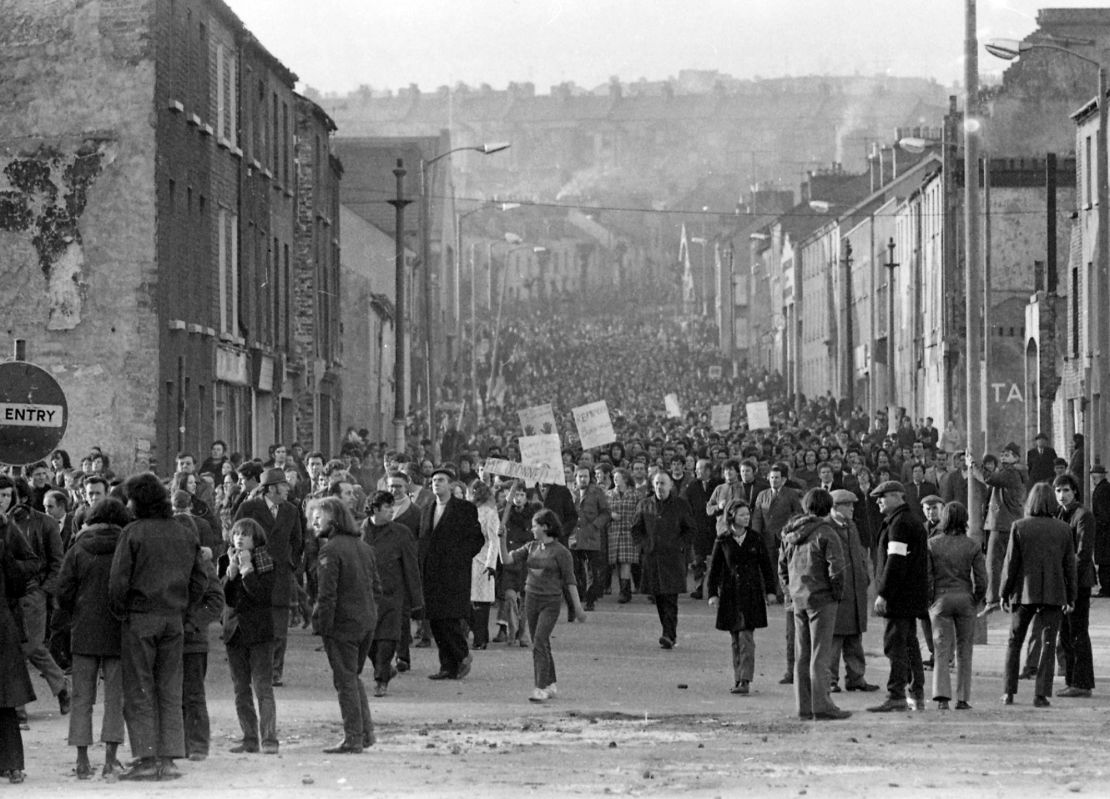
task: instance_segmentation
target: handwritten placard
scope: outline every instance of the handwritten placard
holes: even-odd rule
[[[548,403],[518,410],[520,420],[524,435],[551,434],[557,433],[557,427],[552,405]]]
[[[770,429],[771,425],[768,404],[766,401],[746,403],[746,411],[749,430]]]
[[[574,408],[573,414],[582,448],[586,450],[605,445],[616,441],[616,435],[612,423],[606,401],[603,400]]]
[[[554,478],[552,482],[561,485],[565,485],[560,438],[557,434],[541,434],[520,437],[518,441],[522,464],[533,466],[547,466]]]
[[[676,393],[665,394],[664,400],[666,411],[668,418],[683,418],[682,410]]]
[[[714,430],[721,431],[725,431],[729,429],[731,425],[732,403],[720,404],[711,406],[711,423]]]
[[[528,488],[537,483],[551,484],[564,482],[564,475],[562,469],[554,471],[547,464],[535,465],[528,465],[512,461],[491,458],[486,460],[484,467],[486,473],[499,475],[523,480]]]

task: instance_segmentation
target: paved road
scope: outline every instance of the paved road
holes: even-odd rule
[[[795,717],[791,687],[777,684],[785,666],[781,608],[771,608],[772,627],[757,633],[756,675],[750,697],[733,696],[728,634],[713,629],[713,613],[703,602],[680,599],[679,643],[673,651],[659,649],[656,610],[641,596],[624,606],[607,596],[584,624],[558,624],[553,642],[560,695],[544,706],[528,703],[532,671],[530,650],[496,644],[474,655],[474,669],[465,681],[427,681],[436,664],[434,649],[415,649],[413,671],[394,680],[388,698],[371,700],[380,743],[362,756],[325,756],[320,749],[341,737],[338,708],[323,653],[314,650],[319,640],[299,629],[291,635],[285,687],[278,689],[280,756],[233,756],[227,751],[238,734],[222,646],[214,642],[208,685],[213,728],[212,755],[204,764],[181,763],[186,776],[177,782],[139,788],[96,780],[79,784],[69,775],[74,751],[65,745],[66,724],[52,700],[42,699],[31,707],[31,731],[25,734],[29,778],[21,792],[30,795],[137,792],[224,795],[229,787],[246,796],[271,796],[295,789],[300,797],[373,789],[374,796],[501,796],[610,793],[639,795],[912,796],[920,795],[1039,796],[1078,792],[1107,795],[1106,739],[1110,731],[1110,600],[1094,600],[1092,624],[1098,692],[1089,700],[1056,699],[1049,710],[1032,709],[1031,683],[1022,682],[1015,707],[999,707],[1006,615],[992,616],[988,645],[977,647],[971,712],[876,715],[860,712],[883,694],[841,693],[836,701],[856,714],[846,722],[800,722]],[[865,639],[869,681],[885,684],[887,669],[881,654],[880,620],[874,619]]]

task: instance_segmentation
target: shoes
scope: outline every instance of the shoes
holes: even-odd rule
[[[958,700],[955,706],[955,710],[971,710],[972,708],[969,703],[963,700]]]
[[[907,711],[909,708],[907,701],[903,699],[888,698],[885,702],[880,705],[868,708],[868,712],[876,713],[903,712]]]
[[[660,636],[660,638],[658,639],[660,647],[666,650],[674,648],[675,644],[674,640],[666,636]]]
[[[259,753],[259,746],[256,744],[243,742],[230,749],[230,752],[235,754],[246,753]]]
[[[1033,707],[1044,708],[1050,707],[1050,702],[1046,697],[1042,696],[1034,696]]]
[[[193,752],[188,755],[187,759],[192,762],[201,762],[206,760],[208,756],[207,753]]]
[[[778,684],[783,685],[792,685],[794,682],[793,672],[787,672],[778,682]]]
[[[363,732],[363,748],[368,748],[374,746],[376,742],[376,737],[372,728]]]
[[[539,703],[546,702],[550,697],[548,690],[536,687],[528,698],[530,702]]]
[[[937,700],[937,709],[940,710],[946,711],[950,709],[950,701],[945,699]]]
[[[25,709],[17,709],[17,720],[19,724],[20,730],[26,731],[30,729],[29,724],[28,715]],[[0,776],[4,776],[1,773]]]
[[[986,604],[984,608],[978,612],[977,617],[982,618],[986,617],[995,612],[1000,610],[1000,603],[996,602],[991,602]]]
[[[916,696],[907,699],[907,705],[910,710],[918,712],[924,711],[925,707],[924,696]]]
[[[160,766],[156,758],[143,758],[130,768],[119,775],[119,779],[128,781],[149,780],[155,780],[159,778]]]
[[[182,773],[171,758],[164,758],[158,763],[157,770],[157,778],[159,781],[176,779],[181,777]]]
[[[930,657],[929,659],[922,661],[923,669],[928,670],[933,670],[935,666],[935,661],[933,657]]]
[[[279,744],[276,742],[264,742],[261,747],[261,752],[265,755],[276,755],[279,751]]]
[[[442,670],[436,673],[428,675],[428,679],[435,680],[442,680],[451,679],[455,676],[446,671]]]
[[[471,649],[474,650],[486,650],[488,645],[489,644],[483,643],[481,644],[472,644]]]
[[[414,645],[415,648],[431,648],[431,640],[426,638],[422,638],[417,641]]]
[[[699,588],[689,594],[690,598],[695,600],[699,600],[703,599],[703,589]]]
[[[584,611],[591,612],[595,611],[595,603],[592,601],[587,601],[584,606]]]
[[[274,679],[272,682],[272,686],[275,687],[283,687],[284,684],[282,679]]]
[[[518,644],[520,648],[530,648],[531,645],[529,641],[524,639],[519,639]]]
[[[558,691],[556,683],[552,683],[544,689],[548,694],[550,698],[556,698]]]
[[[829,693],[840,693],[841,689],[838,682],[832,682],[829,687]]]
[[[462,662],[459,667],[458,672],[454,679],[463,679],[470,673],[472,664],[472,657],[468,655]]]
[[[1091,689],[1083,689],[1070,686],[1056,693],[1058,697],[1077,698],[1087,698],[1091,697],[1092,693]]]
[[[376,681],[374,689],[373,696],[377,698],[385,697],[387,694],[387,685],[389,684],[380,681]]]
[[[1014,701],[1014,694],[1010,693],[1006,693],[1002,695],[1001,701],[1003,705],[1013,705]]]
[[[356,745],[344,740],[338,744],[324,749],[323,752],[329,754],[360,754],[363,750],[362,744]]]
[[[750,693],[750,688],[749,681],[744,680],[736,683],[730,690],[730,693],[740,695],[746,695]]]
[[[86,760],[77,762],[74,773],[78,780],[87,780],[91,779],[93,770],[90,763]]]
[[[409,671],[412,665],[407,660],[397,659],[395,668],[398,673],[403,673]]]
[[[23,771],[19,769],[13,769],[6,772],[5,773],[11,784],[22,784],[25,779],[25,775]]]
[[[846,690],[850,692],[856,691],[867,692],[873,692],[879,690],[880,686],[864,682],[857,684],[850,684],[846,685]]]
[[[64,688],[57,694],[57,698],[59,706],[59,711],[61,715],[66,715],[70,713],[72,701],[71,700],[71,696],[67,688]]]
[[[117,779],[124,769],[121,763],[117,760],[113,760],[109,762],[106,762],[102,769],[101,776],[106,779],[111,780]]]
[[[813,719],[812,714],[805,714],[799,713],[798,716],[799,719],[805,721],[812,721]]]
[[[853,714],[849,711],[838,708],[834,708],[823,712],[813,713],[813,720],[842,720],[848,718]]]
[[[506,627],[500,627],[496,636],[492,639],[491,643],[506,643],[508,642]]]

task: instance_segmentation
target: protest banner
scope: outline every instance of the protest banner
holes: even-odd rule
[[[565,485],[565,477],[563,467],[560,437],[556,434],[543,434],[537,435],[520,437],[518,441],[522,464],[533,466],[547,466],[554,478],[552,482],[561,485]]]
[[[718,365],[708,367],[708,377],[711,379],[719,379],[723,376],[723,371],[722,367]]]
[[[750,402],[746,404],[746,411],[749,430],[770,429],[771,425],[768,404],[765,400],[757,402]]]
[[[556,421],[552,405],[548,403],[522,409],[518,413],[524,435],[551,434],[557,433]]]
[[[498,475],[523,480],[528,488],[537,483],[549,484],[563,482],[564,476],[561,469],[556,473],[547,464],[537,465],[528,465],[512,461],[491,458],[486,460],[484,467],[486,473]]]
[[[664,400],[668,418],[683,418],[682,410],[676,393],[672,393],[665,395]]]
[[[732,403],[720,404],[711,406],[711,423],[714,430],[721,431],[725,431],[729,429],[731,425]]]
[[[617,441],[606,401],[602,400],[577,407],[572,410],[582,449],[587,450]]]

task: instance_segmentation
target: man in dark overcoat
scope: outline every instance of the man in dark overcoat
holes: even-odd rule
[[[290,488],[283,470],[278,467],[264,471],[260,484],[262,496],[244,501],[235,514],[235,521],[245,518],[252,518],[266,530],[269,553],[274,561],[275,577],[273,597],[274,632],[275,638],[274,653],[273,686],[283,685],[284,662],[292,594],[292,577],[295,566],[301,560],[304,544],[303,517],[296,505],[288,500]]]
[[[653,595],[662,630],[659,643],[662,648],[671,649],[676,645],[677,636],[678,594],[686,590],[686,552],[696,532],[692,511],[686,500],[674,494],[672,478],[665,472],[660,471],[652,477],[653,494],[642,500],[637,510],[631,529],[632,539],[642,546],[642,585],[644,592]]]
[[[867,683],[865,679],[866,660],[861,636],[867,630],[868,610],[868,553],[861,543],[859,534],[853,520],[854,507],[857,501],[856,493],[845,489],[837,489],[832,492],[833,510],[830,516],[831,526],[838,536],[844,557],[843,586],[842,596],[839,604],[831,651],[831,690],[838,693],[839,663],[843,653],[845,668],[845,686],[848,691],[877,691],[879,686]]]
[[[1095,529],[1094,555],[1099,586],[1098,597],[1110,597],[1110,481],[1106,480],[1107,469],[1101,464],[1096,464],[1091,470],[1092,485],[1091,500],[1091,510],[1094,517]]]
[[[471,662],[464,624],[470,615],[471,564],[473,558],[481,549],[485,541],[478,518],[477,509],[472,503],[454,497],[451,490],[454,472],[441,466],[433,471],[432,486],[434,501],[422,511],[419,537],[421,544],[421,574],[424,591],[425,613],[439,651],[440,668],[430,679],[461,679],[469,673]]]

